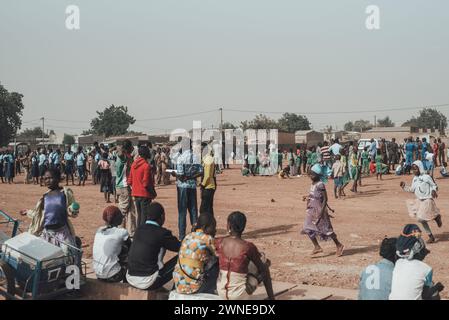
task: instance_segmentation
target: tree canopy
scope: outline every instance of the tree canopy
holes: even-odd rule
[[[117,135],[123,135],[127,133],[130,125],[134,124],[136,120],[132,116],[128,114],[128,108],[125,106],[118,106],[110,105],[112,106],[105,108],[103,112],[97,111],[98,116],[91,121],[91,129],[89,132],[92,134],[96,134],[103,135],[106,137]]]
[[[300,130],[309,130],[311,129],[309,120],[304,116],[293,113],[284,113],[280,119],[278,121],[279,128],[281,131],[293,133]]]
[[[66,145],[71,145],[75,144],[75,137],[71,135],[67,134],[64,134],[63,140],[63,144]]]
[[[390,116],[386,116],[385,118],[377,120],[378,126],[383,127],[394,127],[395,125],[389,117]]]
[[[403,123],[402,126],[408,126],[420,128],[431,129],[437,129],[443,132],[447,127],[447,120],[446,116],[437,110],[432,108],[425,108],[421,110],[420,109],[418,117],[413,116],[411,119]]]
[[[18,140],[22,142],[26,142],[30,143],[32,142],[36,142],[37,139],[41,139],[43,137],[48,139],[49,135],[45,133],[43,135],[42,128],[40,127],[36,127],[32,129],[27,128],[17,135],[17,140]]]
[[[361,119],[353,122],[351,121],[345,123],[344,128],[345,131],[352,131],[363,132],[373,128],[372,124],[367,120],[363,120]]]
[[[280,119],[276,120],[269,117],[263,114],[256,115],[254,119],[250,120],[246,120],[241,122],[240,126],[243,130],[250,129],[277,129],[281,131],[293,133],[299,130],[309,130],[311,129],[309,120],[304,116],[293,113],[284,113]]]
[[[19,93],[15,92],[10,92],[0,84],[0,146],[7,145],[21,127],[22,123],[21,117],[23,116],[23,112],[24,106],[22,102],[23,95]]]

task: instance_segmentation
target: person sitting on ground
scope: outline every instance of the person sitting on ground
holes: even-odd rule
[[[243,176],[249,177],[250,173],[251,173],[249,167],[248,161],[249,160],[245,159],[243,164],[242,167],[241,171]]]
[[[177,262],[177,255],[164,264],[163,260],[166,250],[178,252],[180,247],[180,243],[170,230],[163,228],[165,221],[165,211],[162,205],[156,202],[152,202],[144,211],[146,222],[138,227],[135,232],[128,257],[128,270],[126,276],[127,282],[134,287],[144,290],[155,290],[160,288],[171,280],[174,269]]]
[[[443,162],[443,165],[441,169],[440,170],[440,174],[443,175],[441,176],[445,178],[449,177],[449,174],[446,168],[447,168],[447,162]]]
[[[215,251],[214,239],[216,232],[216,219],[209,213],[202,213],[199,217],[197,223],[192,232],[183,239],[178,256],[178,261],[173,274],[173,278],[177,293],[184,294],[194,294],[198,293],[216,294],[217,279],[219,270],[218,261]]]
[[[421,236],[421,231],[417,225],[413,224],[407,224],[404,228],[402,233],[397,241],[396,248],[396,253],[399,258],[396,262],[393,273],[391,293],[389,297],[390,300],[440,300],[439,293],[445,288],[441,283],[433,284],[433,269],[423,261],[430,252],[427,248]]]
[[[358,300],[389,300],[389,296],[391,291],[391,285],[393,272],[396,260],[396,246],[397,238],[386,238],[381,242],[380,255],[383,259],[377,263],[369,266],[362,271],[359,284],[359,291]]]
[[[228,216],[227,223],[227,228],[230,236],[222,238],[217,238],[215,242],[216,251],[219,258],[220,273],[218,277],[217,286],[218,295],[223,299],[230,300],[241,300],[248,299],[258,287],[259,283],[263,282],[269,299],[274,300],[274,296],[269,268],[271,263],[261,254],[253,243],[243,240],[242,237],[246,224],[246,216],[242,213],[237,211],[232,213]]]
[[[125,228],[118,227],[122,224],[123,216],[119,208],[115,206],[109,206],[104,210],[102,215],[106,225],[98,229],[95,235],[93,247],[93,268],[98,279],[107,282],[122,282],[125,278],[127,267],[127,256],[131,242],[128,232]]]
[[[281,180],[282,179],[290,178],[290,170],[291,166],[287,166],[279,172],[278,176]]]

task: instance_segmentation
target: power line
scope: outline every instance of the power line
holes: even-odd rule
[[[431,105],[427,106],[423,107],[424,106],[414,107],[394,107],[383,109],[376,108],[371,110],[343,111],[339,111],[317,112],[303,112],[281,111],[269,111],[253,110],[231,109],[224,108],[225,111],[245,113],[252,113],[273,114],[296,113],[304,115],[321,115],[342,114],[365,113],[373,113],[397,111],[412,110],[426,108],[431,108],[448,107],[449,103],[445,103],[447,104]]]

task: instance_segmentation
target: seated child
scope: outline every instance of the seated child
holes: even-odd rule
[[[287,166],[282,170],[280,171],[278,177],[281,179],[290,178],[290,168],[291,167]]]
[[[123,216],[118,207],[110,206],[103,211],[103,220],[105,221],[106,225],[98,229],[95,235],[93,247],[93,268],[98,279],[107,282],[120,282],[124,280],[127,269],[127,255],[131,242],[128,232],[125,228],[118,227],[122,224]]]

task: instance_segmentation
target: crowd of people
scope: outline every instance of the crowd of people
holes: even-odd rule
[[[79,207],[69,183],[75,184],[75,175],[79,186],[84,186],[89,174],[93,184],[98,184],[107,206],[102,215],[105,224],[96,231],[93,247],[93,266],[98,279],[107,282],[126,282],[140,290],[155,290],[174,280],[174,292],[182,295],[209,294],[228,300],[245,299],[254,292],[259,284],[263,283],[269,298],[274,299],[269,269],[270,261],[255,245],[242,238],[247,222],[245,214],[238,211],[229,214],[226,228],[228,236],[216,237],[217,224],[214,215],[214,197],[217,186],[216,174],[227,167],[217,163],[213,148],[205,142],[201,146],[201,159],[191,146],[171,154],[168,148],[152,148],[152,144],[144,144],[134,147],[128,139],[115,146],[98,144],[87,150],[80,147],[73,153],[70,146],[64,154],[59,150],[43,149],[17,157],[25,173],[25,182],[48,187],[34,209],[21,211],[32,220],[28,231],[70,252],[71,247],[81,248],[81,242],[74,229],[70,219],[78,217]],[[432,176],[434,166],[445,163],[444,144],[441,152],[438,139],[431,147],[424,138],[420,143],[409,138],[403,145],[381,139],[377,144],[373,139],[369,146],[361,149],[354,143],[340,144],[338,139],[307,148],[299,146],[296,151],[255,153],[249,149],[242,170],[243,175],[272,175],[278,172],[280,179],[305,173],[311,178],[310,193],[302,198],[306,203],[306,213],[302,234],[307,235],[314,247],[312,255],[323,252],[318,240],[332,240],[335,244],[337,257],[343,256],[345,247],[338,239],[331,222],[333,210],[329,206],[326,185],[330,177],[334,180],[334,195],[337,199],[345,196],[344,188],[352,181],[351,191],[357,192],[363,176],[374,174],[380,179],[392,169],[398,174],[414,173],[410,187],[401,181],[400,186],[404,191],[415,193],[416,199],[407,202],[409,214],[421,223],[429,238],[428,243],[436,242],[428,222],[435,221],[440,228],[443,221],[435,202],[438,188]],[[431,268],[425,265],[415,249],[420,246],[420,252],[426,252],[419,228],[414,225],[405,228],[394,255],[385,246],[392,246],[391,239],[382,244],[381,255],[385,258],[377,267],[382,270],[381,274],[392,274],[385,282],[390,291],[384,287],[375,291],[361,288],[361,299],[380,296],[392,299],[410,298],[412,293],[398,293],[406,278],[401,274],[395,276],[395,270],[401,268],[410,272],[430,272],[430,280],[426,278],[420,290],[424,290],[422,298],[434,297],[441,287],[431,284]],[[176,178],[178,217],[178,237],[165,227],[165,208],[157,201],[157,185],[170,184],[170,175]],[[9,152],[1,152],[2,177],[9,177],[16,167],[14,156]],[[164,261],[166,250],[178,253],[174,258]],[[201,204],[197,206],[197,188],[199,184]],[[187,212],[190,219],[191,231],[187,233]],[[409,289],[417,290],[415,285],[409,284]],[[116,205],[111,205],[111,195]],[[65,187],[60,186],[65,179]]]

